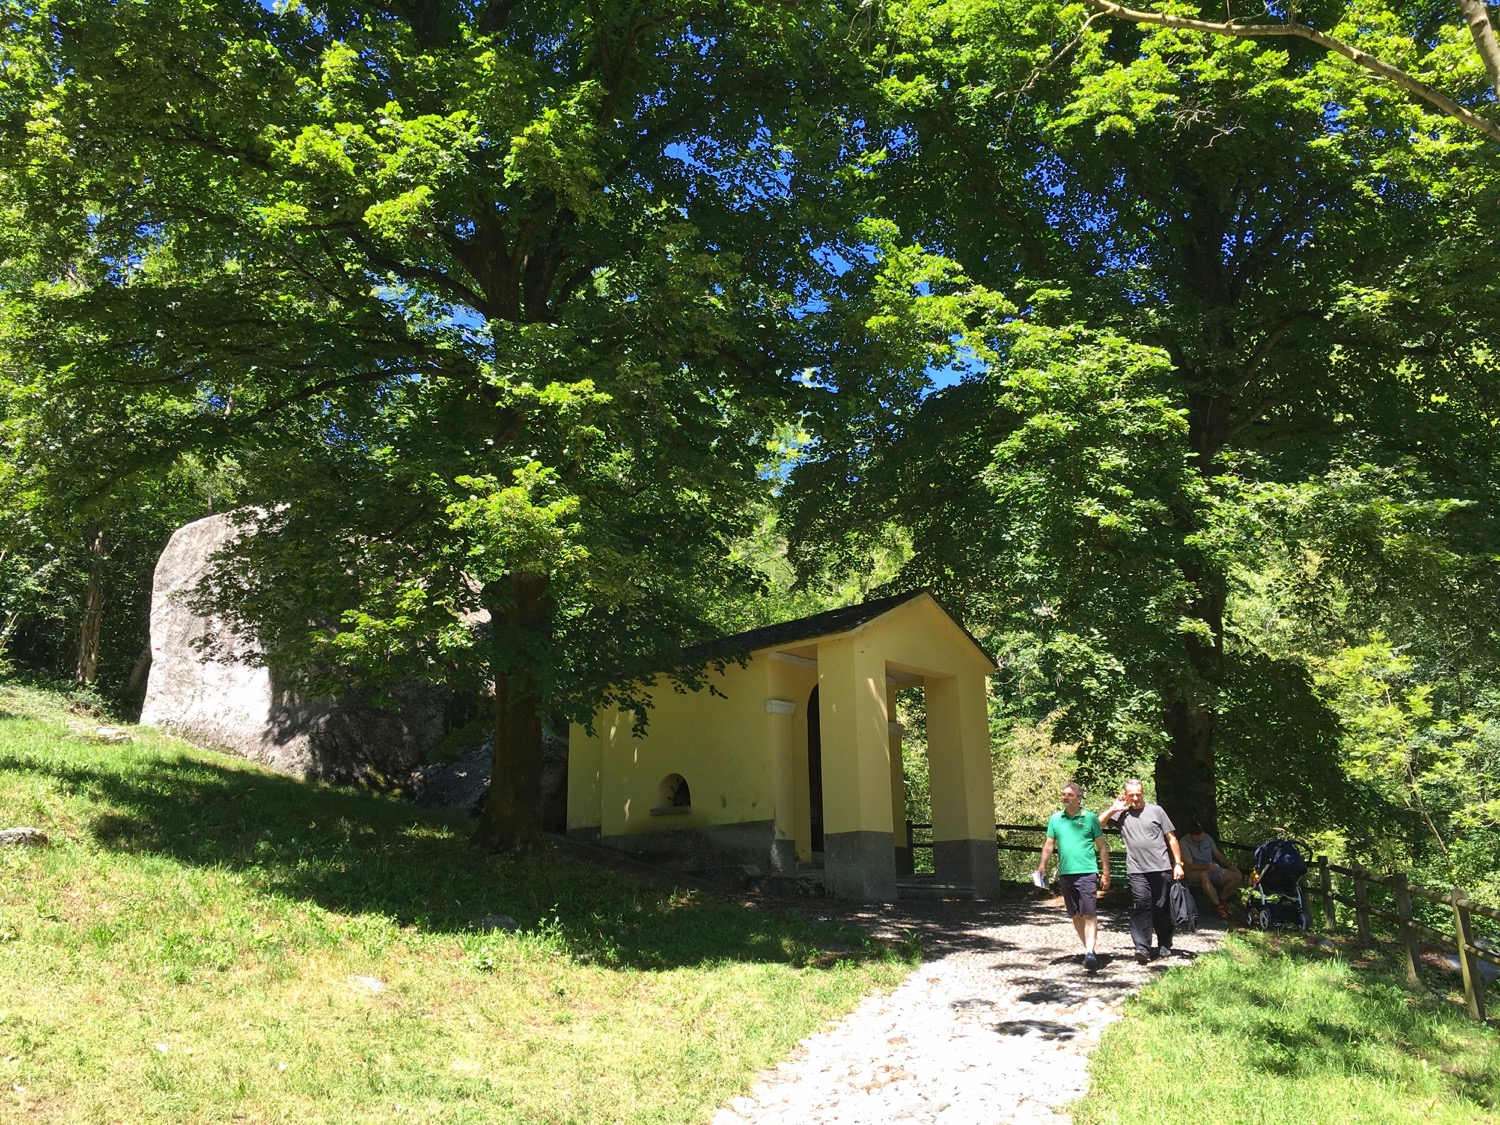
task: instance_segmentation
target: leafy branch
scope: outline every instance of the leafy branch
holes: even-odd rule
[[[1311,42],[1329,52],[1337,54],[1390,81],[1454,119],[1494,141],[1500,142],[1500,126],[1476,114],[1442,92],[1389,63],[1312,27],[1296,21],[1280,23],[1241,23],[1236,20],[1211,21],[1148,10],[1130,8],[1109,0],[1087,0],[1098,11],[1116,19],[1235,38],[1295,37]],[[1458,0],[1492,84],[1500,98],[1500,50],[1483,0]]]

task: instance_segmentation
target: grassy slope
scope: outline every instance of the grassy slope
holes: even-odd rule
[[[749,910],[686,893],[650,889],[554,855],[529,864],[474,856],[464,846],[466,823],[386,800],[295,782],[139,729],[120,747],[89,740],[93,722],[65,715],[50,696],[0,685],[0,827],[30,824],[53,837],[51,848],[0,848],[0,1119],[35,1121],[197,1121],[698,1122],[796,1043],[871,989],[893,986],[908,965],[854,932],[812,926],[794,914]],[[498,912],[520,920],[517,934],[466,932],[468,922]]]
[[[1500,1120],[1500,1035],[1467,1019],[1452,995],[1414,992],[1403,985],[1392,950],[1360,951],[1340,941],[1309,942],[1301,936],[1251,934],[1229,939],[1223,951],[1171,972],[1132,1000],[1126,1019],[1109,1030],[1091,1064],[1091,1092],[1075,1108],[1077,1125],[1155,1121],[1235,1122],[1262,1125],[1424,1122],[1463,1125]]]

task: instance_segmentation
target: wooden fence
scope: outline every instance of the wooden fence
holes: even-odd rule
[[[1472,917],[1476,915],[1500,922],[1500,910],[1471,901],[1463,888],[1441,892],[1410,883],[1406,874],[1375,875],[1356,863],[1348,867],[1330,863],[1326,856],[1319,856],[1315,863],[1326,924],[1329,929],[1337,927],[1335,904],[1342,904],[1354,910],[1356,939],[1362,945],[1373,944],[1371,917],[1390,922],[1403,948],[1408,981],[1419,984],[1417,969],[1417,939],[1423,936],[1455,950],[1463,982],[1467,1010],[1474,1020],[1486,1020],[1485,983],[1478,966],[1481,961],[1500,968],[1500,952],[1476,945]],[[1413,898],[1452,909],[1454,934],[1428,926],[1414,917]],[[1010,843],[999,834],[1014,832],[1045,834],[1045,825],[996,824],[998,850],[1039,853],[1042,845]],[[931,840],[919,841],[913,833],[924,831],[930,833],[931,825],[907,822],[907,838],[913,849],[932,848]],[[1372,885],[1391,891],[1393,910],[1370,904],[1369,892]],[[1347,877],[1352,883],[1353,898],[1334,892],[1333,875]],[[1255,850],[1247,845],[1222,840],[1221,849],[1251,854]],[[1111,847],[1112,860],[1118,852]]]
[[[1467,1010],[1472,1018],[1482,1021],[1486,1019],[1485,984],[1478,965],[1482,961],[1500,968],[1500,953],[1476,945],[1473,924],[1474,914],[1500,922],[1500,910],[1472,902],[1463,888],[1454,888],[1446,893],[1411,884],[1405,872],[1380,876],[1355,863],[1348,867],[1331,863],[1324,855],[1315,860],[1326,923],[1331,929],[1336,923],[1335,903],[1354,909],[1356,940],[1365,945],[1373,943],[1371,917],[1390,922],[1403,949],[1407,976],[1411,983],[1417,984],[1417,939],[1423,936],[1455,950],[1463,982]],[[1433,928],[1414,918],[1413,899],[1448,907],[1452,912],[1454,933]],[[1393,910],[1371,905],[1369,891],[1373,885],[1391,892]],[[1352,898],[1334,892],[1333,875],[1347,877],[1352,883]]]

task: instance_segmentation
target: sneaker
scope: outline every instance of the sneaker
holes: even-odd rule
[[[1225,919],[1229,918],[1229,909],[1227,905],[1223,903],[1219,903],[1216,908],[1217,913],[1220,918]]]
[[[1099,964],[1096,954],[1092,952],[1086,952],[1083,959],[1083,965],[1085,970],[1091,973],[1097,971]]]
[[[1134,955],[1136,962],[1141,965],[1146,965],[1152,959],[1150,952],[1143,950],[1137,950]]]

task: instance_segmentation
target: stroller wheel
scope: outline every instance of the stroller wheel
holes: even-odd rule
[[[1259,913],[1259,928],[1268,931],[1273,928],[1273,921],[1272,914],[1269,908],[1263,907]]]
[[[1299,911],[1299,920],[1301,930],[1305,932],[1310,929],[1311,923],[1311,919],[1308,911],[1304,904]]]

